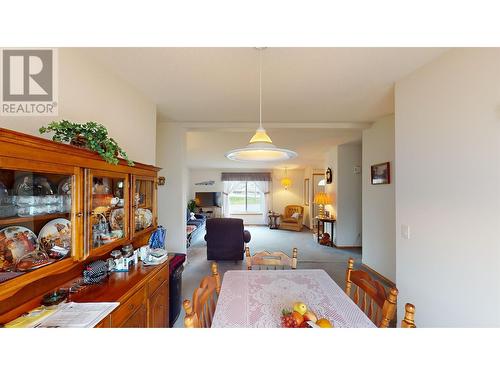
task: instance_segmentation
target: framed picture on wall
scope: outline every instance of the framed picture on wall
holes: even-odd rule
[[[387,162],[378,164],[371,166],[371,184],[373,185],[384,184],[390,184],[390,162]]]
[[[326,182],[327,184],[331,184],[333,180],[333,174],[331,168],[327,168],[326,172],[325,173]]]
[[[304,190],[303,188],[304,195],[303,200],[304,198],[304,204],[305,206],[309,206],[309,201],[310,193],[309,188],[310,184],[310,180],[309,178],[305,178],[304,181]]]

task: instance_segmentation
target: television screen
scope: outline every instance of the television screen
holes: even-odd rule
[[[212,206],[221,207],[221,203],[222,194],[219,192],[196,192],[195,195],[195,200],[197,207],[210,207]]]

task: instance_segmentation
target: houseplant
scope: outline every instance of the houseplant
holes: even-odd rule
[[[121,155],[130,166],[134,165],[125,152],[117,143],[114,139],[109,137],[107,129],[103,125],[91,121],[83,124],[73,123],[66,120],[52,122],[46,126],[41,127],[38,131],[42,134],[54,131],[53,140],[59,142],[65,142],[76,146],[83,147],[96,152],[107,162],[111,164],[118,164],[119,160],[117,155]]]
[[[194,199],[192,199],[188,202],[187,207],[189,211],[190,212],[194,212],[196,207],[196,203]]]

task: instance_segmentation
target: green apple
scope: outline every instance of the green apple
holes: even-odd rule
[[[296,302],[293,307],[293,310],[297,312],[302,315],[304,315],[307,311],[307,306],[302,302]]]

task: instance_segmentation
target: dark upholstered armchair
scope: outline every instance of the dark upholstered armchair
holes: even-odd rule
[[[207,260],[243,260],[245,247],[245,243],[250,242],[251,238],[250,232],[244,230],[243,220],[235,218],[213,218],[206,221],[206,232],[205,239],[207,243]]]

